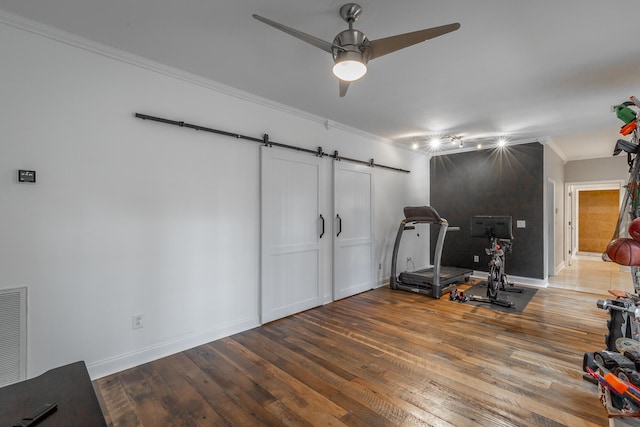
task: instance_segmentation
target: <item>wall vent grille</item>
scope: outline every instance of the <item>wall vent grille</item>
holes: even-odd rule
[[[7,385],[26,379],[26,288],[18,288],[14,289],[0,290],[0,387]]]

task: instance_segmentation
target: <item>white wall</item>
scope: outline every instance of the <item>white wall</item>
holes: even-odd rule
[[[588,182],[595,182],[615,180],[627,180],[629,176],[629,167],[627,163],[627,157],[625,151],[616,156],[603,158],[568,161],[565,166],[565,180],[567,183]],[[613,153],[614,145],[611,144]]]
[[[411,170],[411,175],[376,169],[376,256],[383,265],[378,278],[381,282],[389,273],[390,244],[402,215],[402,206],[428,201],[428,159],[340,127],[326,128],[321,119],[270,104],[205,81],[134,58],[124,62],[117,52],[71,38],[62,43],[54,30],[9,24],[0,17],[0,57],[2,61],[0,95],[0,288],[28,287],[28,377],[35,376],[53,367],[84,359],[95,378],[258,325],[259,265],[259,144],[133,118],[135,111],[258,137],[267,132],[274,141],[332,152]],[[17,184],[17,169],[37,170],[37,184]],[[144,328],[132,330],[132,314],[144,313]]]
[[[564,256],[567,251],[565,247],[564,217],[565,219],[564,194],[565,181],[564,174],[564,160],[548,145],[544,145],[544,170],[545,188],[549,188],[552,182],[555,186],[554,201],[554,211],[551,217],[548,196],[548,192],[545,193],[545,231],[552,225],[554,233],[553,242],[545,241],[545,255],[551,249],[553,249],[553,261],[546,255],[547,267],[545,276],[555,275],[557,271],[561,270],[564,265]]]
[[[381,268],[380,281],[388,281],[391,270],[391,258],[394,244],[400,222],[404,217],[404,206],[417,206],[428,205],[430,200],[429,189],[429,161],[427,156],[423,154],[414,156],[406,163],[407,169],[411,171],[410,177],[394,172],[376,169],[376,251],[376,261]],[[406,232],[398,256],[398,272],[408,269],[405,261],[407,254],[411,254],[415,262],[415,267],[426,267],[430,265],[429,236],[426,232],[421,239],[408,239]],[[392,147],[387,147],[390,153]]]

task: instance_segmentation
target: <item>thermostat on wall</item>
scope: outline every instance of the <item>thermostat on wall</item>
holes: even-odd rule
[[[36,183],[36,171],[22,170],[18,170],[18,182]]]

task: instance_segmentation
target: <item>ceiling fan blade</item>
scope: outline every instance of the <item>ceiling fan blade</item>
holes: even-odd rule
[[[291,35],[314,46],[319,48],[329,53],[332,53],[333,44],[320,39],[316,37],[302,32],[292,28],[288,27],[266,18],[253,14],[252,16],[256,19],[264,23],[282,31]]]
[[[456,30],[460,28],[459,22],[446,25],[407,33],[371,41],[371,48],[370,59],[374,59],[407,47],[445,34]]]
[[[339,87],[340,97],[344,97],[345,96],[349,86],[350,82],[342,80],[339,80]]]

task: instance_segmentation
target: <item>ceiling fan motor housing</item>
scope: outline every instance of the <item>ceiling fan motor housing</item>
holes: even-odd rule
[[[370,42],[364,33],[355,29],[349,29],[341,32],[334,38],[333,43],[332,51],[335,63],[350,59],[360,61],[366,64],[370,58]],[[341,46],[339,48],[335,46]]]

